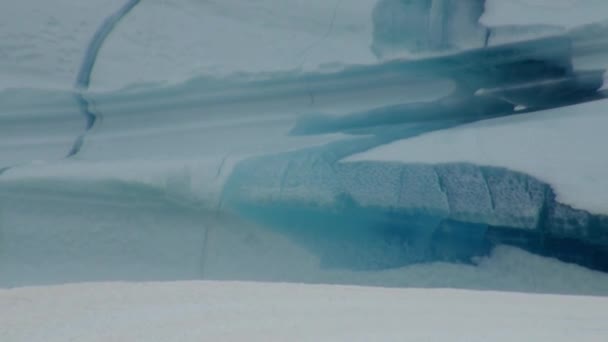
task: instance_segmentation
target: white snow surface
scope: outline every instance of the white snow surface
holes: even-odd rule
[[[569,28],[607,19],[608,3],[604,0],[487,0],[484,14],[480,20],[484,24],[490,26],[515,25],[535,25],[539,24],[548,25],[554,25]]]
[[[98,27],[107,17],[123,4],[124,0],[99,0],[93,1],[53,0],[52,4],[37,0],[20,0],[18,1],[3,1],[0,6],[0,89],[25,87],[70,88],[73,84],[88,44]]]
[[[113,88],[140,82],[177,82],[201,74],[219,76],[241,71],[254,72],[298,69],[313,70],[332,63],[345,64],[374,63],[375,59],[370,51],[372,26],[371,13],[376,0],[343,1],[339,0],[315,0],[311,1],[293,0],[261,0],[253,1],[231,0],[193,1],[162,1],[154,0],[141,2],[114,32],[101,52],[93,76],[93,85],[100,88]]]
[[[446,130],[434,132],[410,139],[399,140],[349,157],[344,162],[366,160],[417,163],[471,162],[476,164],[503,167],[529,174],[552,185],[560,202],[598,214],[608,213],[608,180],[606,173],[608,162],[605,151],[607,141],[606,132],[608,125],[608,99],[579,105],[544,111],[535,113],[483,121]]]
[[[220,75],[242,71],[262,71],[294,69],[315,69],[327,64],[371,63],[375,60],[370,50],[372,25],[371,12],[376,0],[343,1],[264,0],[251,1],[231,0],[198,1],[186,0],[146,0],[139,3],[112,31],[102,47],[93,70],[91,86],[97,89],[120,88],[134,83],[147,82],[175,83],[199,75]],[[0,6],[0,89],[23,87],[70,88],[74,82],[88,44],[101,23],[124,4],[125,0],[90,0],[86,1],[58,0],[48,7],[38,0],[4,1]]]
[[[373,29],[371,14],[377,0],[344,1],[340,0],[258,0],[254,1],[228,0],[195,1],[191,0],[146,0],[137,5],[116,27],[110,34],[102,47],[93,71],[91,87],[97,89],[120,88],[134,83],[149,82],[174,83],[200,75],[223,75],[240,71],[262,71],[300,69],[307,70],[318,69],[331,64],[375,63],[375,58],[370,50]],[[88,43],[102,22],[124,4],[124,0],[56,0],[48,7],[38,0],[3,1],[0,8],[0,89],[22,87],[70,88],[74,82]],[[607,19],[607,6],[605,0],[488,0],[481,22],[489,26],[541,24],[571,27]]]
[[[604,342],[608,335],[608,298],[465,291],[441,289],[397,289],[315,285],[223,282],[180,282],[170,283],[92,283],[0,290],[0,339],[5,342],[30,341],[337,341],[442,341],[459,342],[567,341]]]

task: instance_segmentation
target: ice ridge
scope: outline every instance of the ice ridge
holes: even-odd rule
[[[574,209],[557,201],[550,185],[525,174],[501,168],[462,163],[432,164],[408,164],[392,162],[340,162],[336,159],[345,151],[334,145],[335,151],[317,149],[251,159],[237,164],[224,189],[222,207],[272,227],[320,255],[326,266],[361,269],[392,268],[417,262],[442,261],[470,262],[476,257],[486,255],[494,246],[504,244],[517,246],[533,252],[608,272],[608,217]]]

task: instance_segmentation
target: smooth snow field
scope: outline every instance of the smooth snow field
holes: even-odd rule
[[[464,291],[443,289],[396,289],[318,285],[218,282],[182,282],[178,283],[145,283],[137,284],[115,283],[67,285],[52,287],[30,287],[0,291],[0,338],[5,341],[198,341],[457,341],[461,342],[490,341],[502,342],[569,341],[601,342],[607,340],[607,298]]]
[[[601,0],[58,0],[21,0],[0,2],[0,341],[432,341],[608,341],[608,2]]]

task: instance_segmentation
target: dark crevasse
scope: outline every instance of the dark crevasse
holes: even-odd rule
[[[84,117],[86,121],[85,132],[78,136],[69,152],[67,154],[67,158],[76,155],[80,150],[83,144],[87,132],[92,129],[97,119],[97,114],[91,109],[91,105],[86,97],[82,92],[87,90],[90,86],[91,76],[99,52],[102,47],[105,40],[118,24],[139,2],[139,0],[129,0],[115,13],[107,17],[92,37],[87,47],[76,78],[74,97],[78,105],[80,112]]]

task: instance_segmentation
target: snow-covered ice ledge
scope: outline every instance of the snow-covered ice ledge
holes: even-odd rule
[[[526,173],[546,182],[552,186],[560,202],[598,214],[608,214],[608,178],[606,174],[608,163],[605,152],[606,142],[606,129],[608,125],[608,101],[604,100],[573,106],[559,108],[527,115],[514,116],[479,122],[446,130],[434,132],[417,137],[393,142],[346,158],[343,162],[366,161],[391,161],[403,163],[433,163],[466,162],[482,165],[502,167]]]

